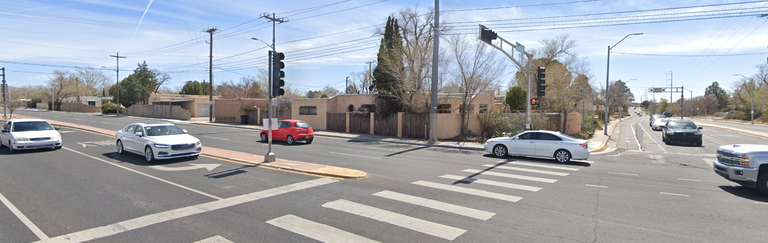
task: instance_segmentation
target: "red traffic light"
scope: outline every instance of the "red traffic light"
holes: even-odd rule
[[[539,98],[532,98],[531,101],[531,105],[538,105],[540,101],[539,102]]]

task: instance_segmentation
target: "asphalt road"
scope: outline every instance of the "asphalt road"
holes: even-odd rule
[[[113,138],[80,130],[63,129],[64,149],[54,151],[44,150],[9,154],[5,148],[0,149],[0,191],[5,207],[0,206],[0,242],[30,242],[68,238],[74,241],[94,238],[96,242],[189,242],[221,240],[235,242],[337,242],[343,239],[359,242],[368,239],[381,242],[648,242],[760,242],[768,236],[768,199],[720,178],[711,169],[715,148],[723,144],[750,141],[765,143],[763,139],[706,127],[704,147],[665,145],[660,142],[660,133],[649,130],[647,117],[632,117],[624,119],[611,145],[616,151],[593,154],[589,161],[560,164],[547,160],[517,157],[495,158],[478,151],[444,148],[329,136],[316,137],[314,144],[290,146],[278,142],[272,147],[279,158],[352,168],[367,172],[369,177],[352,180],[336,180],[249,166],[202,156],[196,160],[180,159],[147,165],[139,155],[116,155]],[[203,145],[262,155],[266,153],[266,145],[257,141],[258,130],[188,124],[177,124],[202,140]],[[21,114],[114,130],[120,129],[130,123],[152,119],[53,112],[16,111]],[[643,129],[644,151],[640,151],[631,126],[636,123]]]

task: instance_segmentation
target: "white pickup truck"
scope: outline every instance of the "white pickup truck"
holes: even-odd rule
[[[742,144],[734,144],[721,146],[717,150],[717,160],[713,162],[713,167],[715,172],[724,178],[750,188],[755,188],[763,195],[768,196],[768,145]]]

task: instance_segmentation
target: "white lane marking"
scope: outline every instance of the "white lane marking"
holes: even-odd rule
[[[65,147],[63,149],[97,160],[129,171],[151,178],[171,185],[205,196],[218,200],[223,199],[213,195],[194,189],[172,182],[164,179],[147,174],[127,167],[110,162],[78,151]]]
[[[485,211],[438,201],[405,194],[385,190],[383,191],[372,194],[372,195],[407,203],[456,214],[477,219],[484,220],[490,219],[495,213]]]
[[[585,186],[592,187],[604,188],[608,188],[607,186],[597,185],[585,184]]]
[[[753,202],[756,204],[764,205],[768,205],[768,203],[764,202]]]
[[[576,168],[573,168],[558,166],[547,165],[531,163],[515,162],[506,162],[506,164],[517,165],[529,166],[534,167],[544,168],[555,169],[571,171],[577,171],[580,169]]]
[[[198,164],[190,163],[189,166],[179,167],[167,167],[159,165],[151,166],[149,167],[151,168],[163,171],[170,171],[168,172],[180,171],[193,170],[206,168],[208,172],[216,168],[222,164]]]
[[[210,136],[202,136],[205,137],[215,139],[224,140],[228,140],[230,139],[224,138],[222,138]]]
[[[502,187],[522,190],[536,192],[543,188],[517,184],[501,182],[494,181],[490,180],[470,178],[462,176],[452,175],[443,175],[438,177],[443,178],[457,180],[465,180],[469,182],[467,184],[475,183]]]
[[[322,242],[379,242],[341,230],[337,228],[307,220],[294,215],[289,214],[265,222],[278,227],[315,240]]]
[[[388,211],[365,205],[349,201],[341,199],[321,205],[324,207],[333,209],[373,219],[423,233],[452,241],[459,236],[466,232],[466,230],[454,227],[436,223],[397,213]]]
[[[328,152],[332,154],[333,154],[349,156],[365,158],[372,159],[379,159],[379,160],[382,158],[372,157],[357,155],[349,154],[333,152]]]
[[[712,162],[715,160],[703,158],[702,160],[705,161],[703,162],[713,168],[714,167],[714,163]]]
[[[76,131],[67,130],[63,130],[65,131],[59,131],[59,133],[64,134],[68,133],[72,133]]]
[[[481,166],[487,167],[491,167],[509,170],[521,171],[526,172],[536,173],[550,175],[561,176],[565,176],[569,175],[569,173],[555,172],[541,170],[529,169],[513,167],[505,166],[500,166],[488,164],[484,165]]]
[[[490,198],[512,202],[516,202],[522,199],[522,197],[514,196],[480,190],[443,184],[425,181],[417,181],[412,183],[412,184],[424,186],[439,189],[455,192],[463,193],[478,196]]]
[[[200,214],[238,205],[274,196],[337,182],[336,180],[325,178],[321,178],[308,181],[296,183],[256,192],[214,201],[158,213],[127,220],[112,224],[65,235],[38,242],[83,242],[110,236],[129,231],[134,230],[169,221],[189,216]]]
[[[637,174],[621,173],[615,172],[607,172],[610,174],[622,175],[629,176],[640,176]]]
[[[702,181],[700,180],[694,179],[678,178],[676,179],[678,180],[685,181],[700,182]]]
[[[480,173],[484,175],[496,176],[501,177],[517,179],[533,181],[548,183],[553,183],[557,181],[558,180],[552,179],[535,177],[519,175],[514,174],[502,173],[490,171],[484,171],[473,169],[466,169],[462,171],[464,172],[475,173]]]
[[[0,192],[0,200],[17,218],[41,240],[46,240],[50,238],[28,218],[13,204]]]
[[[199,241],[193,243],[233,243],[233,242],[219,235],[217,235],[206,239]]]
[[[660,194],[667,195],[678,196],[689,197],[689,195],[683,194],[672,193],[664,192],[660,192]]]

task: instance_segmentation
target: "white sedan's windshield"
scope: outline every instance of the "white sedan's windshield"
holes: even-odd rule
[[[14,132],[40,131],[53,130],[55,129],[47,122],[45,121],[30,121],[28,122],[14,122],[11,131]]]
[[[181,129],[177,127],[172,125],[167,125],[169,126],[149,126],[145,127],[146,132],[148,137],[149,136],[158,136],[177,135],[184,134],[184,133]]]

